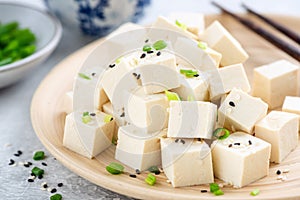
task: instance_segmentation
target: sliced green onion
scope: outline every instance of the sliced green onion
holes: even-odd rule
[[[34,167],[31,172],[36,176],[39,176],[44,174],[44,170],[37,167]]]
[[[153,44],[153,48],[156,50],[161,50],[167,47],[167,43],[163,40],[159,40],[157,41]]]
[[[216,191],[220,189],[218,184],[216,183],[210,183],[210,192],[214,193]]]
[[[91,80],[92,79],[88,76],[82,73],[78,73],[79,77],[80,77],[87,80]]]
[[[180,99],[177,93],[173,92],[170,92],[166,90],[165,91],[166,96],[170,102],[171,100],[180,101]]]
[[[177,19],[175,22],[175,23],[177,26],[184,30],[187,30],[187,25],[178,21]]]
[[[120,63],[123,58],[124,57],[118,57],[120,58],[116,59],[115,63],[118,64]]]
[[[227,136],[228,138],[230,134],[229,130],[228,130],[224,128],[216,128],[218,129],[214,130],[213,135],[214,136],[218,139],[221,140],[223,140],[227,138]]]
[[[107,114],[108,115],[105,115],[103,120],[106,124],[107,123],[113,120],[113,117],[112,116]]]
[[[208,49],[207,48],[207,43],[203,42],[199,42],[198,45],[198,47],[204,50]]]
[[[147,178],[145,180],[146,183],[152,186],[156,183],[156,178],[153,174],[149,173],[147,176]]]
[[[106,165],[106,170],[110,173],[115,175],[123,173],[124,168],[121,164],[113,162],[111,163],[107,166]]]
[[[196,70],[188,69],[180,69],[180,73],[186,76],[187,77],[195,77],[193,76],[198,75],[198,72]]]
[[[260,190],[259,189],[255,189],[249,193],[251,194],[249,195],[256,196],[260,193]]]
[[[224,195],[224,192],[220,189],[214,192],[212,193],[217,196]]]
[[[43,151],[39,151],[35,152],[34,157],[33,155],[33,160],[43,160],[45,156]]]
[[[143,51],[147,52],[152,50],[152,47],[149,45],[144,45],[143,50]]]
[[[89,114],[89,112],[83,112],[83,116],[88,116]]]
[[[62,195],[60,194],[55,194],[51,196],[50,199],[51,200],[62,200]]]
[[[113,138],[112,140],[112,144],[115,145],[117,145],[117,138]]]
[[[91,116],[87,115],[83,116],[82,117],[82,121],[85,125],[86,124],[92,121],[92,120]]]
[[[156,166],[152,166],[147,170],[152,173],[159,174],[160,172],[159,168]]]

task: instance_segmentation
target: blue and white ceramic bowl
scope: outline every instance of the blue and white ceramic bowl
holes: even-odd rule
[[[85,34],[92,35],[103,36],[109,33],[121,24],[125,22],[136,22],[143,14],[145,7],[150,4],[150,0],[65,0],[61,1],[55,0],[44,0],[49,9],[55,13],[65,26],[72,26],[79,30],[80,28]]]

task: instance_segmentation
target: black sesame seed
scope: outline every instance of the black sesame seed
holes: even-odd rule
[[[25,167],[27,168],[31,166],[27,163],[23,165],[25,166],[23,167]]]
[[[63,185],[63,183],[58,183],[57,185],[58,187],[62,187]]]
[[[159,171],[155,171],[155,175],[159,175],[161,172]]]
[[[27,162],[28,165],[32,165],[32,162]]]
[[[277,175],[280,175],[281,173],[280,169],[279,171],[278,169],[276,172]]]
[[[90,74],[93,76],[94,76],[97,74],[95,73]]]
[[[230,101],[229,104],[230,106],[235,107],[235,103],[232,101]]]
[[[250,140],[248,141],[249,145],[252,145],[252,141]]]
[[[155,52],[151,50],[146,52],[148,53],[146,54],[151,54]]]
[[[161,54],[161,52],[157,52],[157,54],[155,55],[160,56]]]
[[[149,42],[149,39],[147,39],[146,38],[145,43]]]
[[[201,193],[207,193],[209,191],[205,190],[201,190]]]
[[[10,159],[9,165],[11,165],[15,164],[15,161],[12,159]]]
[[[125,117],[125,112],[124,112],[119,116],[121,117]]]
[[[254,133],[251,135],[255,137],[255,133]]]
[[[139,169],[137,169],[135,170],[136,174],[140,174],[141,173]]]
[[[179,141],[179,139],[177,139],[176,138],[175,143],[178,143]]]
[[[132,178],[135,178],[138,177],[134,174],[133,174],[128,175]]]
[[[90,113],[90,116],[96,116],[96,114],[94,113]]]
[[[136,74],[135,72],[131,74],[135,77],[137,77],[137,73]]]
[[[26,181],[30,182],[34,182],[34,179],[29,179]]]
[[[48,188],[48,186],[49,185],[45,184],[44,183],[43,188]]]
[[[183,144],[185,144],[185,141],[182,139],[179,141]]]
[[[21,155],[19,154],[14,154],[14,156],[19,157]]]
[[[136,80],[139,80],[141,75],[139,73],[136,78],[138,79]]]
[[[115,118],[111,117],[110,121],[111,121]]]
[[[43,175],[39,175],[38,178],[38,179],[42,179],[43,177]]]
[[[33,173],[31,173],[31,176],[37,176]]]
[[[19,150],[16,152],[20,155],[22,155],[23,152]]]
[[[115,64],[110,64],[109,67],[111,68],[115,67]]]
[[[240,145],[240,143],[234,143],[234,145]]]
[[[140,59],[142,59],[146,57],[146,54],[144,52],[140,57]]]
[[[228,147],[231,148],[232,146],[232,144],[229,144]]]
[[[199,77],[199,74],[195,74],[194,77]]]
[[[56,193],[57,191],[54,187],[50,192],[52,193]]]

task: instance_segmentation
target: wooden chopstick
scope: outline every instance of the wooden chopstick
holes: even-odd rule
[[[300,44],[300,34],[298,34],[295,32],[276,22],[267,17],[260,14],[255,11],[244,4],[242,4],[242,8],[243,6],[246,10],[248,12],[256,16],[265,22],[269,24],[276,29],[296,42],[296,43]]]
[[[248,28],[268,41],[278,48],[285,52],[289,55],[294,58],[298,61],[300,62],[300,48],[297,48],[291,44],[288,43],[264,29],[255,24],[251,21],[247,19],[241,17],[233,13],[222,7],[222,6],[215,2],[212,2],[212,4],[222,10],[222,12],[223,12],[231,16],[246,27]]]

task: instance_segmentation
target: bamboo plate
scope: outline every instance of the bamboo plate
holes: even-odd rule
[[[215,196],[210,193],[201,193],[200,189],[208,189],[208,185],[197,186],[193,187],[174,188],[166,182],[166,177],[162,174],[157,176],[157,184],[154,186],[150,186],[143,182],[146,174],[139,175],[137,179],[130,178],[128,174],[118,175],[111,175],[106,172],[105,166],[114,160],[114,148],[113,146],[101,154],[95,159],[90,160],[78,155],[63,147],[62,142],[65,115],[63,111],[63,97],[65,93],[71,89],[75,74],[84,60],[91,50],[102,41],[98,40],[72,54],[56,66],[43,81],[38,88],[33,98],[31,106],[31,118],[34,129],[38,137],[46,148],[64,165],[75,173],[96,184],[103,187],[119,193],[137,198],[148,199],[251,199],[255,198],[262,199],[281,199],[285,198],[294,199],[300,199],[300,146],[288,156],[288,157],[281,165],[270,165],[270,175],[242,189],[235,189],[231,187],[223,187],[224,196]],[[231,18],[224,15],[211,15],[206,17],[207,24],[216,19],[220,20],[241,43],[250,55],[250,59],[245,63],[246,71],[250,81],[252,80],[252,72],[253,67],[268,63],[276,60],[282,58],[295,62],[285,54],[263,40],[258,36],[247,30]],[[272,16],[278,21],[300,32],[299,18],[283,16]],[[290,169],[286,181],[277,180],[276,170],[286,168]],[[257,187],[260,191],[260,195],[254,198],[248,194]]]

